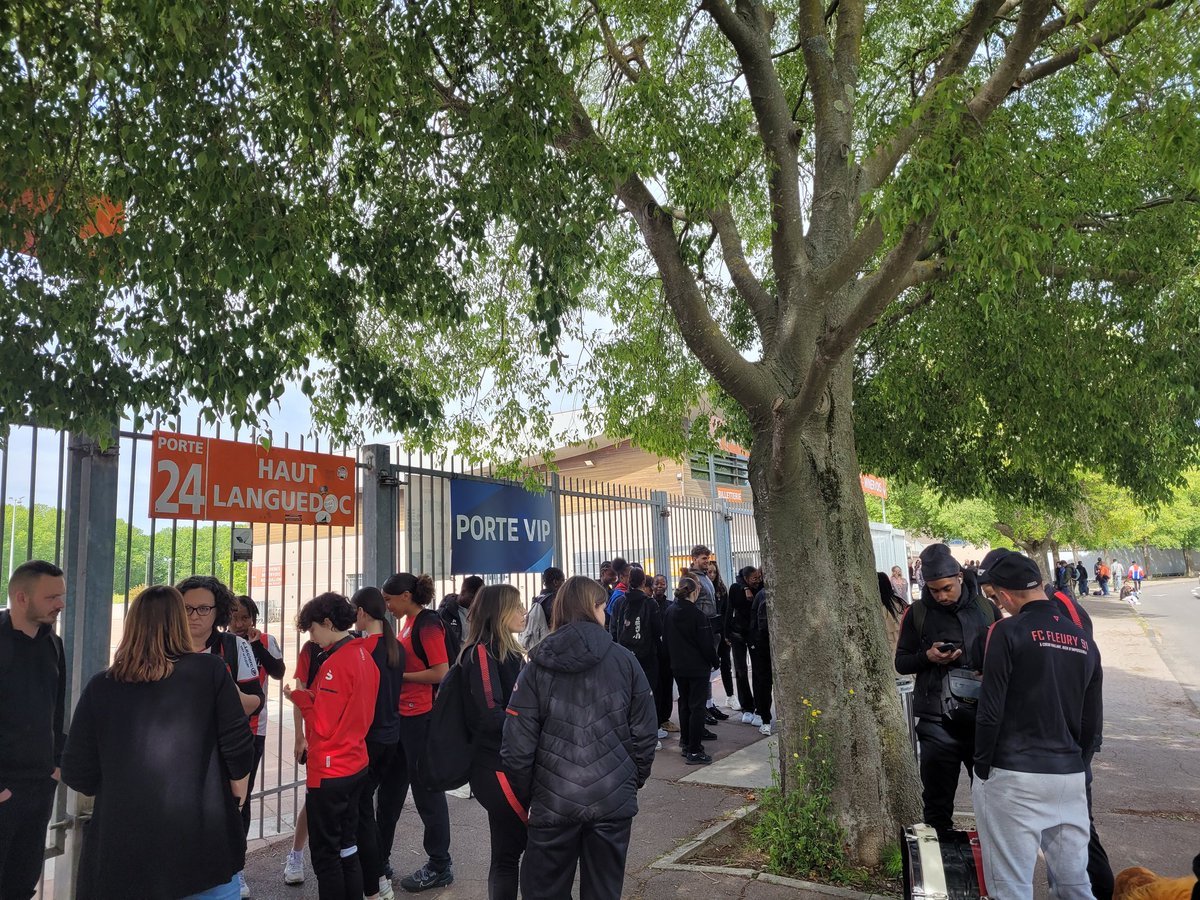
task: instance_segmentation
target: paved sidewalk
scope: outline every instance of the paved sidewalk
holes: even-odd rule
[[[1105,665],[1105,743],[1095,762],[1095,802],[1098,827],[1117,871],[1129,865],[1143,865],[1173,877],[1187,873],[1200,844],[1200,717],[1152,644],[1134,610],[1116,601],[1092,598],[1087,602]],[[715,728],[721,739],[707,746],[717,761],[709,767],[693,768],[683,764],[675,735],[663,744],[649,782],[639,796],[641,811],[635,820],[623,897],[645,900],[704,896],[770,900],[803,897],[805,892],[734,876],[649,869],[650,864],[751,799],[755,786],[770,783],[774,742],[732,719]],[[444,898],[485,898],[488,843],[486,817],[476,801],[449,797],[456,883],[432,895]],[[246,870],[255,898],[314,898],[318,895],[310,867],[306,885],[290,888],[282,885],[281,864],[287,843],[253,851]],[[392,860],[398,873],[410,872],[423,862],[419,820],[410,804],[400,821]],[[969,787],[964,777],[956,807],[971,810]],[[1037,895],[1046,894],[1043,880]]]

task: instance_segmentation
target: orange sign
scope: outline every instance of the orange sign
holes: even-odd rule
[[[735,487],[721,486],[717,486],[716,491],[719,498],[729,501],[740,502],[744,501],[744,494],[742,489]]]
[[[150,516],[156,518],[346,526],[355,525],[356,495],[355,462],[354,458],[180,434],[156,431],[153,435]]]
[[[883,499],[887,499],[887,485],[886,480],[870,474],[860,474],[860,482],[864,494],[872,495]]]

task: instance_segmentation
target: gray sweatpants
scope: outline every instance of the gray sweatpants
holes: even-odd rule
[[[1040,847],[1053,874],[1052,895],[1058,900],[1093,900],[1087,868],[1090,835],[1084,772],[1067,775],[1028,773],[992,767],[987,781],[976,780],[972,792],[977,827],[982,849],[984,873],[988,895],[995,900],[1032,900],[1034,871]]]

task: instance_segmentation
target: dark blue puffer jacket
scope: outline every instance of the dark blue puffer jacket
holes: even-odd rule
[[[537,645],[511,694],[500,756],[519,799],[529,808],[529,825],[560,825],[632,818],[638,810],[636,793],[649,777],[654,756],[658,725],[652,694],[644,672],[631,652],[615,643],[601,624],[577,621],[556,630]]]

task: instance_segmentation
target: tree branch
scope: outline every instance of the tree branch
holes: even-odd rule
[[[743,243],[730,208],[726,205],[710,212],[709,217],[720,240],[723,259],[739,295],[748,305],[762,334],[764,347],[774,338],[776,312],[774,300],[754,274],[745,257]]]
[[[632,66],[629,58],[621,49],[614,37],[605,15],[600,8],[597,0],[592,0],[591,5],[595,13],[607,53],[617,67],[631,83],[636,83],[642,74]]]
[[[1081,43],[1041,62],[1029,66],[1019,73],[1008,89],[1014,91],[1055,73],[1073,64],[1083,57],[1095,52],[1128,34],[1142,22],[1150,12],[1165,9],[1175,4],[1178,0],[1152,0],[1140,7],[1128,18],[1117,25],[1094,33]]]
[[[1087,0],[1079,12],[1067,12],[1055,19],[1050,20],[1044,24],[1039,33],[1039,45],[1043,43],[1050,37],[1058,33],[1069,26],[1081,23],[1091,15],[1099,4],[1100,0]]]
[[[917,102],[917,114],[909,124],[902,127],[890,138],[876,147],[864,158],[859,179],[859,193],[864,194],[876,189],[889,178],[900,160],[916,140],[931,114],[931,100],[935,91],[946,78],[963,72],[992,24],[998,11],[1003,6],[1003,0],[978,0],[957,31],[958,36],[938,62],[933,76],[923,89]]]
[[[1041,26],[1050,7],[1050,0],[1025,0],[1021,8],[1015,33],[1008,43],[1006,51],[999,64],[977,94],[968,104],[968,112],[979,122],[983,122],[1007,96],[1014,81],[1037,47]]]
[[[817,281],[825,290],[835,290],[847,281],[857,276],[861,270],[880,247],[884,236],[882,224],[877,216],[872,216],[856,237],[835,262],[816,274]]]
[[[769,402],[769,394],[761,369],[744,358],[728,340],[712,316],[692,272],[683,259],[671,215],[660,206],[647,186],[635,172],[621,179],[618,175],[612,182],[613,193],[635,219],[663,281],[664,293],[685,342],[700,363],[711,373],[718,384],[747,410],[763,409]],[[571,94],[572,116],[569,130],[558,138],[556,145],[565,152],[607,157],[607,164],[600,169],[613,172],[622,170],[597,132],[579,98]]]
[[[821,337],[804,379],[801,393],[795,404],[794,416],[806,416],[812,412],[824,391],[834,368],[862,333],[876,320],[883,310],[902,290],[911,285],[911,271],[928,238],[936,218],[934,213],[909,226],[896,245],[873,274],[859,280],[852,291],[849,310],[844,319]],[[917,265],[924,267],[932,265],[932,260]]]
[[[768,189],[772,213],[772,261],[781,303],[786,303],[791,296],[794,278],[808,270],[808,261],[803,242],[804,227],[794,126],[789,105],[771,58],[770,37],[772,14],[763,7],[746,3],[746,10],[733,11],[725,0],[701,0],[701,8],[707,12],[734,49],[742,68],[768,161]]]

